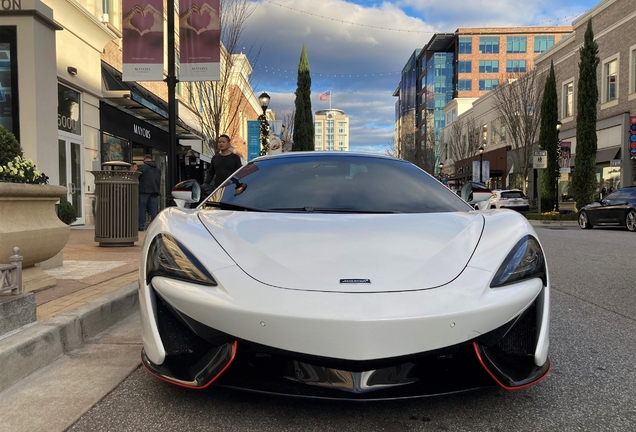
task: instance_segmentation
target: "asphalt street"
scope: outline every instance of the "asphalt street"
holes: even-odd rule
[[[78,420],[69,431],[133,431],[146,430],[169,431],[356,431],[633,431],[636,427],[636,269],[634,262],[636,234],[616,229],[598,229],[583,231],[576,227],[538,227],[537,232],[546,252],[552,279],[551,355],[553,366],[550,376],[539,384],[523,390],[507,392],[494,387],[461,394],[413,400],[364,403],[348,403],[285,398],[212,388],[202,391],[192,391],[169,385],[150,376],[142,369],[137,369],[115,389]]]

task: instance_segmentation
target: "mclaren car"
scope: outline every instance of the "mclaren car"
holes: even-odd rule
[[[142,363],[149,373],[166,382],[195,390],[212,386],[284,395],[347,400],[395,399],[445,394],[495,385],[512,391],[537,383],[548,375],[550,281],[544,252],[535,231],[521,214],[507,210],[477,211],[427,172],[404,160],[375,154],[326,152],[296,152],[256,158],[233,173],[220,187],[203,197],[200,186],[194,179],[176,185],[172,193],[177,206],[168,207],[148,226],[143,245],[139,279],[139,293],[143,342]]]

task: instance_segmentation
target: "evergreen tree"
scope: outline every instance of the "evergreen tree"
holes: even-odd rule
[[[596,128],[598,95],[597,80],[597,67],[600,61],[598,54],[598,45],[594,40],[591,20],[589,20],[584,37],[584,44],[580,50],[579,75],[577,93],[576,153],[575,158],[575,167],[573,175],[573,191],[577,209],[589,203],[594,201],[595,193],[597,187],[596,176],[596,165],[597,139]]]
[[[23,152],[21,147],[17,140],[12,132],[1,126],[0,127],[0,166],[5,165],[16,157],[19,156],[23,156]]]
[[[292,151],[307,151],[314,150],[314,130],[313,113],[311,103],[311,85],[310,68],[307,56],[305,45],[303,44],[298,70],[297,86],[295,102],[295,110]]]
[[[557,95],[556,80],[553,63],[551,62],[550,70],[545,83],[541,108],[541,119],[539,139],[539,145],[541,149],[547,151],[547,168],[541,170],[541,175],[542,209],[549,211],[553,209],[555,205],[555,201],[556,175],[559,168],[557,161],[557,150],[558,140],[556,127],[558,119],[558,102]]]

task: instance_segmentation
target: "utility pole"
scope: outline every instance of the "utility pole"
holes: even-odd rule
[[[168,130],[169,134],[168,153],[168,176],[166,184],[168,192],[166,199],[166,207],[170,199],[170,192],[176,183],[177,175],[176,140],[176,120],[177,116],[176,93],[177,78],[176,76],[175,41],[175,4],[174,0],[167,0],[167,23],[168,63],[168,71],[166,79],[168,90],[168,105],[169,123]]]

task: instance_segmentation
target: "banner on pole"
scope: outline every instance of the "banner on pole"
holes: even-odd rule
[[[256,120],[247,120],[248,136],[247,142],[248,152],[248,156],[247,158],[248,162],[257,157],[260,156],[261,147],[260,134],[260,121]]]
[[[180,0],[179,9],[180,65],[179,81],[220,81],[220,19],[219,8],[220,0]]]
[[[282,153],[282,120],[269,121],[270,127],[269,141],[270,149],[268,154],[271,155]]]
[[[122,30],[123,72],[122,77],[123,81],[163,81],[164,49],[163,41],[164,37],[164,25],[163,0],[122,0]]]

